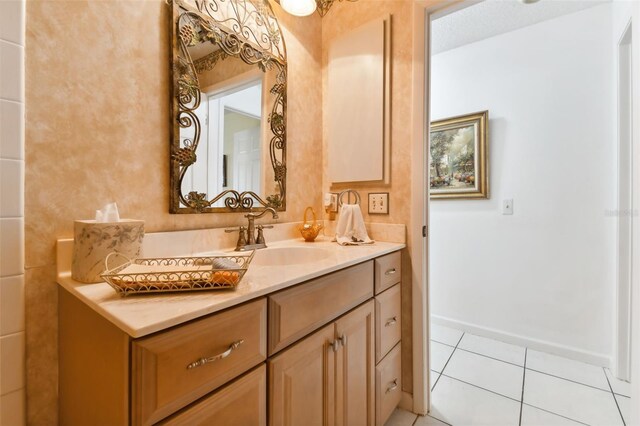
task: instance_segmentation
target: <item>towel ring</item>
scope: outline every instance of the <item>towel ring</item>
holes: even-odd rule
[[[338,198],[338,203],[341,208],[344,203],[343,204],[343,199],[344,195],[347,195],[347,204],[351,204],[351,196],[353,195],[355,199],[356,204],[360,204],[361,199],[359,193],[356,191],[351,189],[347,189],[339,193]]]

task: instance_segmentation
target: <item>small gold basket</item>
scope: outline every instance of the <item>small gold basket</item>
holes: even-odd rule
[[[126,296],[130,294],[209,290],[235,289],[245,274],[253,258],[255,251],[247,255],[230,255],[187,257],[147,258],[136,259],[132,260],[117,252],[110,253],[105,259],[105,272],[100,276],[121,296]],[[108,261],[115,255],[125,258],[126,262],[109,270]],[[225,268],[216,268],[220,263],[224,264]]]
[[[317,221],[315,212],[312,207],[306,207],[304,214],[303,225],[299,229],[302,235],[306,242],[314,242],[320,231],[325,227]],[[308,213],[311,212],[313,219],[312,223],[308,221]]]

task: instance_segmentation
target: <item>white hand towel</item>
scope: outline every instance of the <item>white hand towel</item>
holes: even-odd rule
[[[370,239],[367,233],[360,206],[356,204],[344,204],[341,209],[336,229],[335,241],[336,241],[341,245],[354,245],[371,244],[375,242]]]

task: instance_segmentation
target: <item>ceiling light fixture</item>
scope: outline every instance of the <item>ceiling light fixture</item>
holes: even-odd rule
[[[317,7],[316,0],[280,0],[280,3],[283,9],[290,14],[296,16],[309,16],[315,11]]]
[[[317,10],[320,16],[324,17],[335,1],[344,1],[342,0],[276,0],[286,12],[295,16],[308,16]],[[358,0],[346,0],[353,2]]]

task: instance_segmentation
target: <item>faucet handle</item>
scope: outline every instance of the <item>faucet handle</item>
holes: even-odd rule
[[[263,231],[263,227],[261,226],[257,226],[257,235],[255,243],[258,244],[265,244],[265,241]]]
[[[239,232],[239,234],[236,246],[236,251],[240,251],[243,250],[245,245],[247,244],[246,229],[244,226],[241,226],[237,228],[231,228],[225,229],[225,233]]]
[[[259,229],[271,229],[275,226],[271,225],[257,225],[256,228]]]

